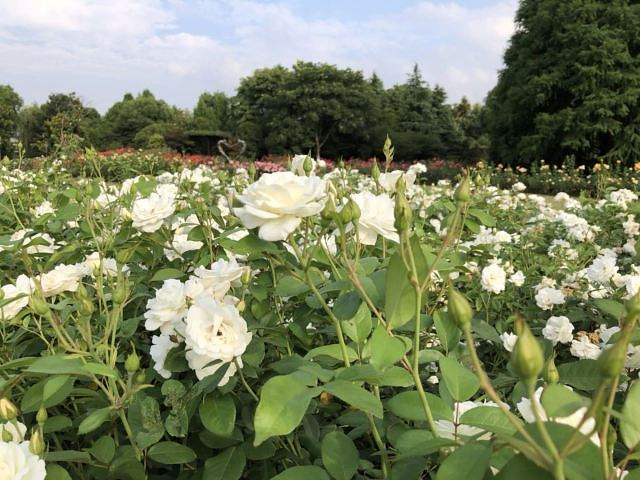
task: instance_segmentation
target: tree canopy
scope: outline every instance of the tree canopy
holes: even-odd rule
[[[634,0],[599,1],[595,0],[522,0],[516,15],[517,28],[504,55],[505,68],[500,73],[498,83],[488,98],[491,159],[508,164],[525,164],[543,159],[557,165],[567,159],[583,164],[591,164],[600,159],[627,162],[635,161],[640,150],[640,23],[640,3]]]

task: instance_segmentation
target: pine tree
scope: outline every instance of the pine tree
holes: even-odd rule
[[[630,163],[637,160],[640,152],[640,4],[637,0],[522,0],[516,15],[516,31],[504,56],[505,68],[501,71],[498,83],[488,98],[492,160],[509,164],[525,164],[543,159],[548,162],[558,164],[570,156],[579,164],[591,164],[602,159]]]

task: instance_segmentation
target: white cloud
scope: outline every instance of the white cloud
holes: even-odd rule
[[[249,75],[256,68],[280,64],[288,66],[297,60],[321,61],[364,70],[367,75],[376,70],[387,86],[404,81],[414,62],[419,63],[427,82],[444,86],[453,102],[465,94],[475,101],[481,100],[495,82],[503,50],[512,31],[516,0],[504,0],[483,8],[464,7],[460,2],[419,1],[391,15],[346,18],[336,15],[321,19],[310,18],[301,8],[303,2],[291,0],[276,3],[253,0],[221,0],[197,3],[180,0],[113,0],[109,3],[86,0],[0,0],[0,56],[3,60],[3,81],[11,84],[29,101],[44,101],[48,93],[54,91],[75,91],[103,111],[127,91],[138,92],[147,87],[166,100],[184,107],[192,107],[202,91],[223,90],[231,94],[242,76]]]

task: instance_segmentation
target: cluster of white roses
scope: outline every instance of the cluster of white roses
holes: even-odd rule
[[[0,424],[0,479],[5,480],[44,480],[47,475],[45,463],[38,455],[34,453],[29,441],[26,439],[27,427],[22,423],[14,419]]]
[[[248,267],[240,266],[234,258],[230,260],[219,260],[212,264],[210,268],[198,267],[185,283],[174,279],[165,280],[154,297],[147,302],[147,310],[144,315],[146,329],[150,331],[159,330],[160,334],[152,337],[151,355],[154,361],[154,369],[166,379],[172,375],[164,366],[169,351],[184,343],[186,361],[200,379],[212,374],[224,364],[230,364],[220,384],[225,385],[242,364],[241,357],[251,340],[252,335],[247,329],[247,325],[237,308],[238,299],[228,294],[232,286],[237,285],[243,276],[248,274]]]

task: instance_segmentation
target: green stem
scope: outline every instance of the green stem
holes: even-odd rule
[[[531,408],[534,415],[537,428],[547,449],[553,457],[553,475],[556,480],[564,480],[563,461],[559,455],[558,451],[545,426],[535,399],[535,380],[530,378],[527,382],[528,393],[532,408]]]

